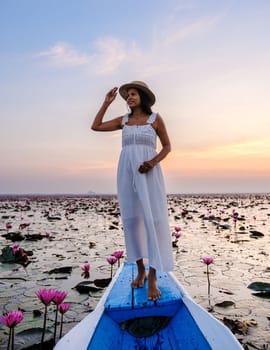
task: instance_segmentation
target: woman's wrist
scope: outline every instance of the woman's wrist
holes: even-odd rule
[[[159,162],[154,159],[150,160],[149,163],[150,163],[152,167],[156,166],[158,163]]]
[[[105,100],[104,99],[103,106],[106,108],[108,108],[111,103],[112,102],[109,102]]]

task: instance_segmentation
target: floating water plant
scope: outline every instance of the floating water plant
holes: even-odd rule
[[[29,263],[29,261],[28,256],[26,252],[23,248],[19,247],[19,244],[15,243],[17,244],[13,244],[13,246],[7,246],[2,249],[2,253],[0,256],[0,262],[5,263],[17,263],[23,265],[25,268]]]

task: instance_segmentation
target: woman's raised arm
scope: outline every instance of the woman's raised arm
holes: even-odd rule
[[[95,131],[114,131],[122,128],[122,117],[115,118],[105,122],[103,122],[103,120],[105,113],[112,102],[113,102],[117,95],[117,91],[118,89],[119,88],[115,87],[112,89],[106,94],[105,99],[101,107],[96,115],[92,124],[91,129]]]

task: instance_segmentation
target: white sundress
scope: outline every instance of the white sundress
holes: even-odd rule
[[[143,258],[147,258],[150,266],[160,271],[173,271],[173,260],[171,236],[168,220],[168,216],[167,199],[165,191],[164,181],[160,165],[158,164],[146,174],[141,174],[138,170],[139,166],[145,161],[150,160],[156,156],[156,143],[157,135],[155,130],[151,124],[155,121],[157,114],[153,112],[148,119],[146,125],[127,125],[128,119],[128,115],[124,116],[122,122],[123,126],[122,133],[122,149],[118,165],[117,180],[118,198],[120,206],[121,218],[123,226],[127,255],[127,262],[132,263]]]

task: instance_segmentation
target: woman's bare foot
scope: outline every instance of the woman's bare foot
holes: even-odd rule
[[[161,293],[157,286],[156,277],[156,270],[150,267],[150,270],[148,276],[148,300],[152,300],[154,301],[158,300],[161,296]]]
[[[136,261],[138,272],[137,277],[132,281],[131,286],[133,288],[143,288],[146,277],[146,273],[144,264],[143,259],[140,259]]]
[[[146,277],[146,273],[145,271],[141,273],[139,271],[137,277],[132,281],[131,286],[133,288],[143,288]]]

